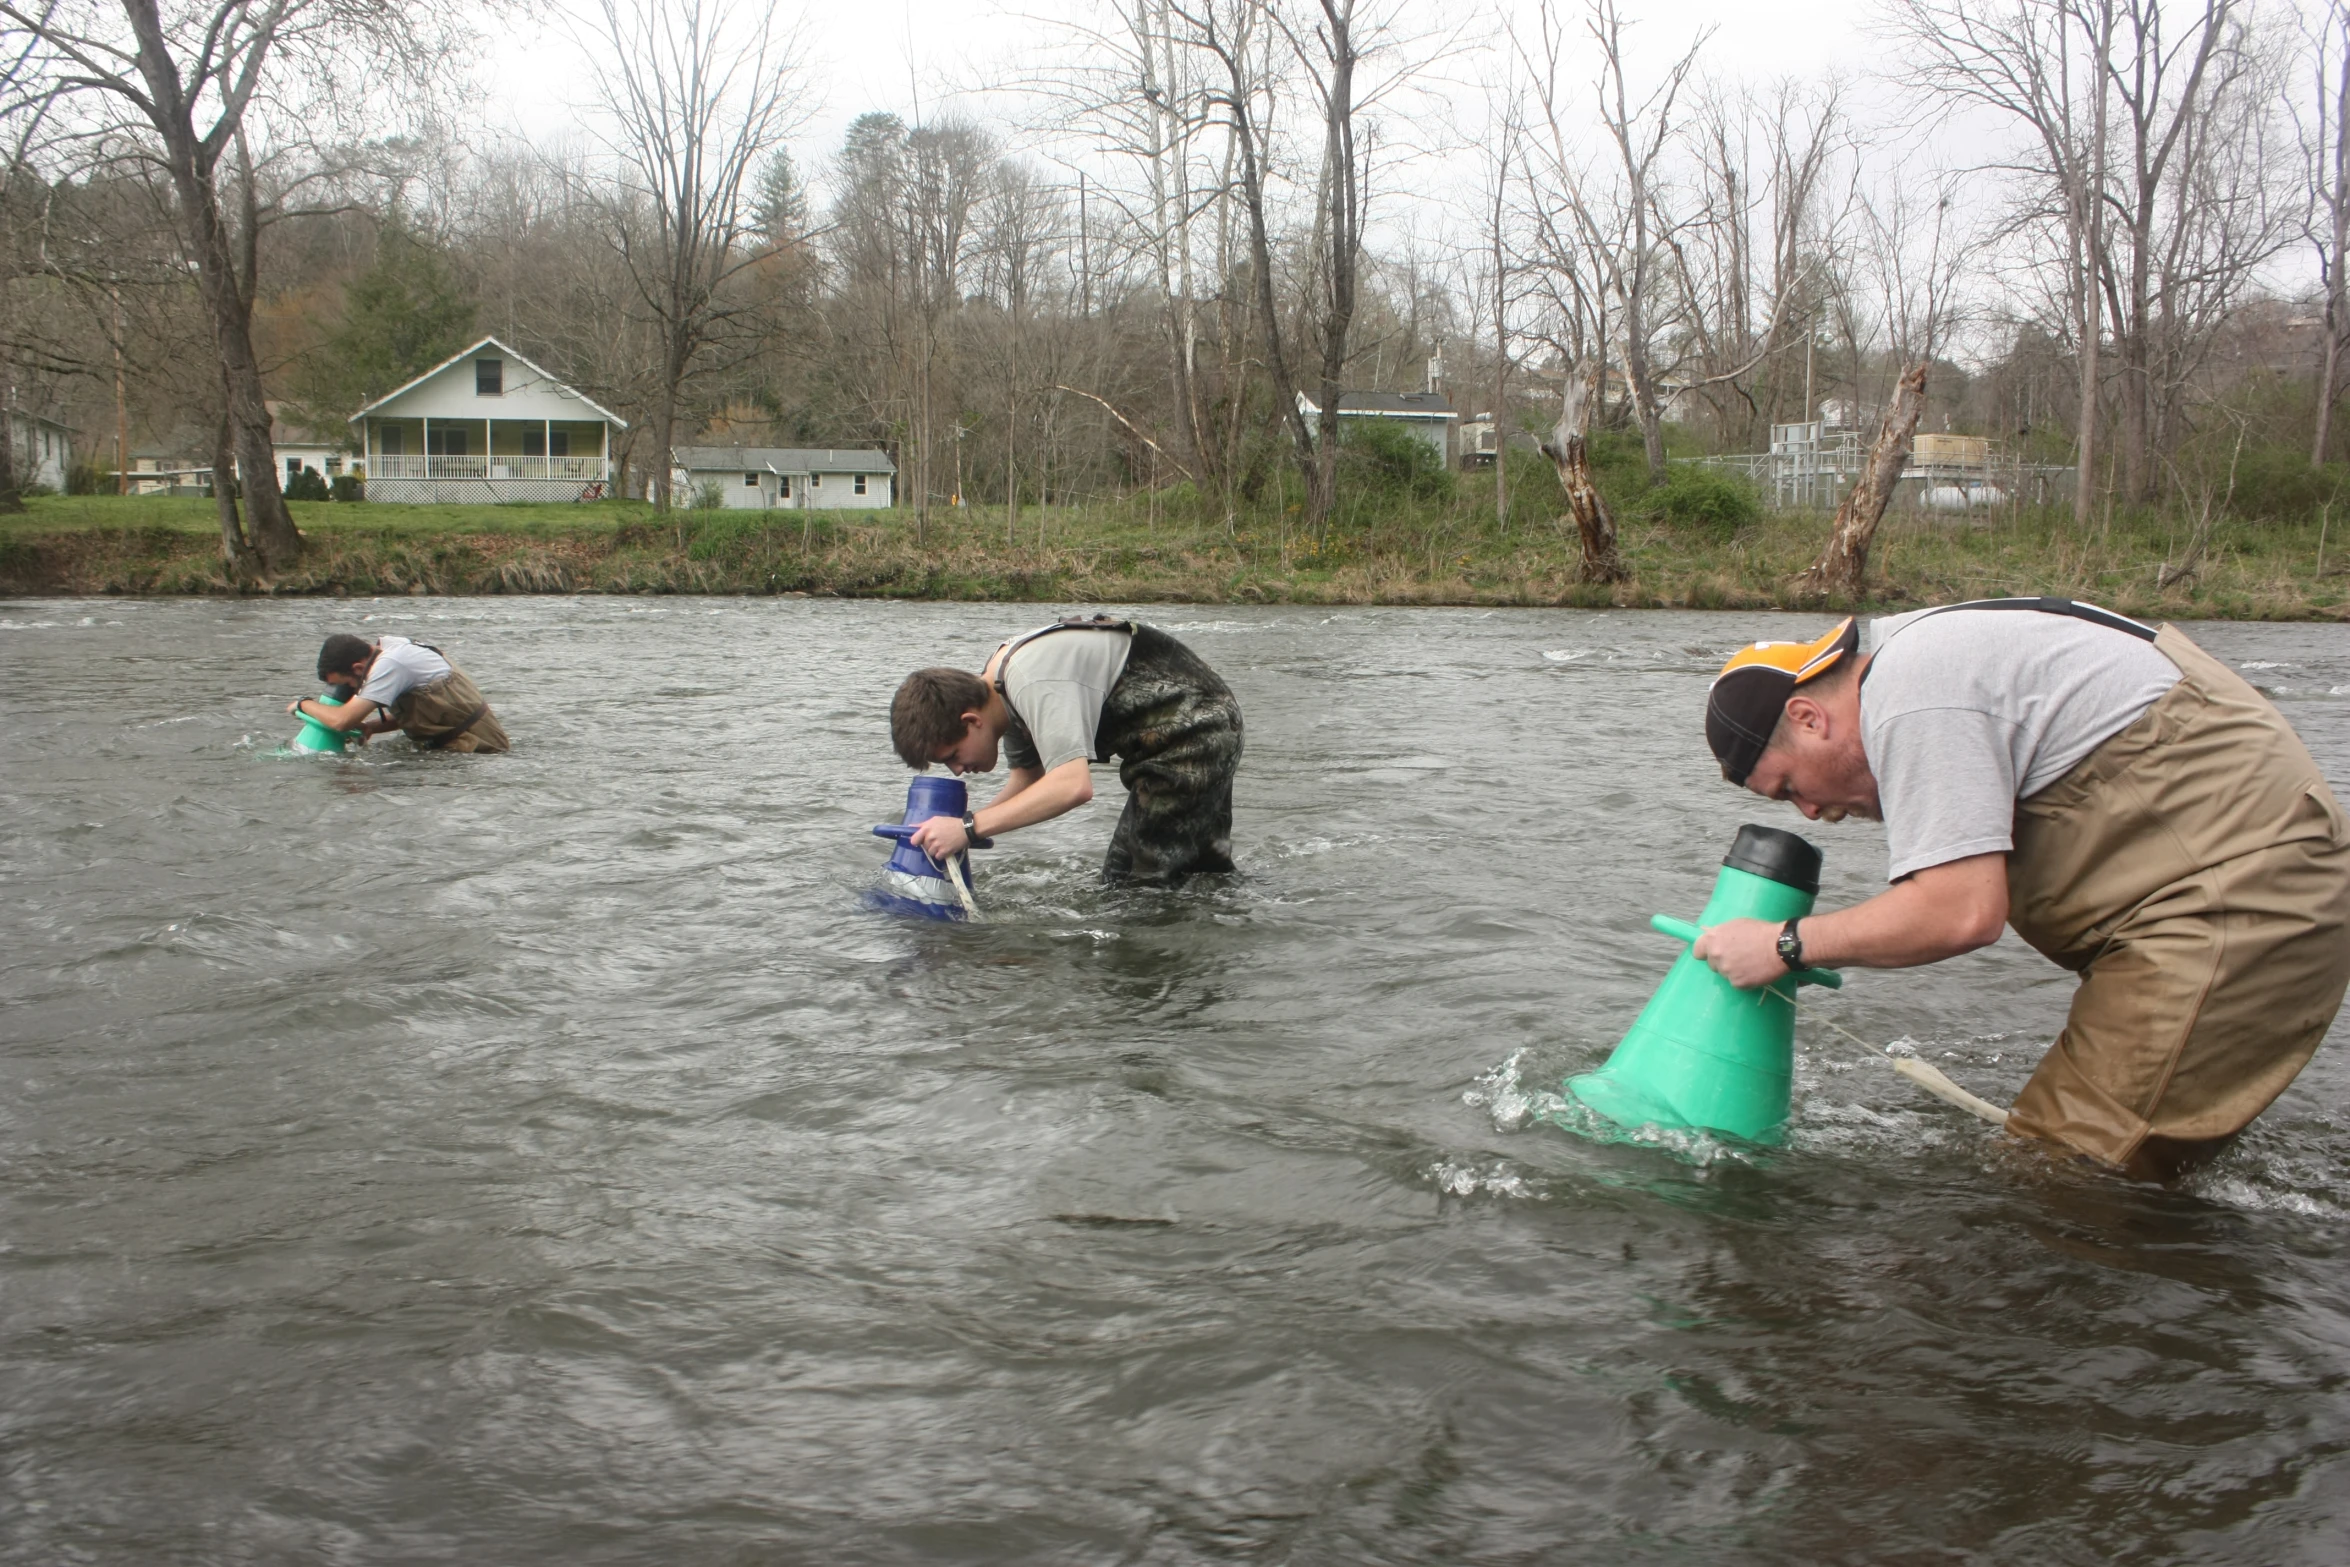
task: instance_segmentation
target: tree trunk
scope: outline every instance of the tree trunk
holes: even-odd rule
[[[2325,313],[2326,334],[2319,379],[2315,429],[2311,459],[2312,467],[2322,467],[2326,460],[2333,406],[2339,394],[2341,334],[2339,302],[2339,289],[2330,290]]]
[[[260,575],[262,562],[247,537],[239,513],[234,475],[235,449],[232,420],[224,400],[222,413],[217,421],[213,455],[213,486],[221,524],[223,561],[234,578],[244,579]]]
[[[2097,84],[2088,174],[2085,180],[2076,174],[2073,217],[2080,260],[2077,282],[2081,302],[2077,318],[2081,336],[2076,481],[2074,516],[2076,528],[2086,531],[2094,508],[2091,481],[2095,460],[2102,302],[2099,280],[2104,244],[2103,212],[2107,167],[2108,64],[2112,52],[2113,6],[2109,1],[2098,8],[2096,53],[2093,65]]]
[[[221,213],[217,181],[217,161],[225,146],[199,137],[193,127],[194,104],[180,82],[153,0],[126,0],[125,8],[138,41],[138,68],[150,91],[149,117],[160,135],[190,253],[197,265],[199,291],[211,320],[221,364],[242,487],[246,537],[265,572],[283,571],[298,563],[303,546],[279,487],[270,437],[272,425],[250,329],[252,278],[238,276],[235,241]],[[255,236],[250,232],[252,195],[248,177],[246,252],[250,268]],[[216,490],[223,479],[216,469]]]
[[[1629,575],[1620,558],[1615,522],[1591,473],[1585,439],[1587,403],[1596,400],[1596,376],[1587,391],[1571,377],[1563,389],[1562,412],[1552,440],[1541,448],[1554,465],[1581,540],[1578,581],[1609,585],[1627,580]]]
[[[1903,373],[1861,474],[1835,514],[1828,545],[1819,560],[1793,580],[1798,592],[1807,595],[1837,595],[1856,600],[1862,592],[1874,536],[1907,463],[1912,440],[1922,413],[1927,364],[1919,361]]]
[[[25,510],[21,496],[21,484],[16,471],[14,414],[7,406],[4,393],[11,379],[5,364],[0,364],[0,514],[20,513]]]
[[[1321,406],[1318,439],[1308,479],[1306,522],[1319,534],[1336,499],[1340,399],[1352,320],[1356,310],[1362,213],[1353,118],[1353,74],[1358,54],[1351,30],[1352,0],[1322,0],[1324,45],[1331,65],[1325,96],[1325,140],[1322,178],[1323,210],[1316,226],[1324,232],[1327,294],[1322,324],[1319,399]]]
[[[2330,246],[2321,251],[2325,285],[2324,321],[2325,337],[2311,459],[2313,468],[2326,463],[2334,404],[2341,392],[2341,356],[2345,333],[2350,331],[2350,290],[2346,290],[2345,263],[2350,260],[2350,19],[2337,12],[2335,23],[2345,28],[2332,91],[2321,97],[2321,130],[2330,124],[2331,140],[2324,150],[2330,162],[2321,188],[2330,223]]]

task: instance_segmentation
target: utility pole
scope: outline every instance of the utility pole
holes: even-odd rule
[[[113,307],[113,330],[114,388],[117,418],[116,465],[118,495],[127,495],[127,405],[122,337],[122,319],[119,284],[109,284]],[[215,483],[221,482],[221,477],[215,474]]]

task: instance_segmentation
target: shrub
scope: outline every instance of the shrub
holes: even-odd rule
[[[693,488],[688,504],[690,509],[703,510],[721,510],[724,505],[725,488],[720,481],[712,480],[698,484]]]
[[[292,501],[325,501],[331,497],[325,480],[315,469],[304,466],[287,480],[283,491],[285,499]]]
[[[365,481],[358,474],[346,473],[334,478],[330,486],[331,499],[340,502],[359,502],[365,500]]]
[[[1665,483],[1650,490],[1641,500],[1642,513],[1653,521],[1710,541],[1727,542],[1740,528],[1757,520],[1762,512],[1758,495],[1748,481],[1729,473],[1693,464],[1675,464]]]
[[[1442,499],[1451,495],[1455,483],[1440,451],[1396,422],[1383,419],[1357,419],[1342,425],[1337,481],[1342,495],[1406,497],[1421,500]]]
[[[66,488],[68,494],[77,495],[111,494],[116,490],[116,477],[112,469],[94,460],[72,462],[68,468]]]
[[[2321,468],[2311,467],[2305,451],[2280,447],[2251,448],[2234,457],[2234,489],[2228,500],[2228,510],[2239,517],[2281,521],[2314,518],[2328,501],[2338,504],[2350,488],[2350,467],[2334,462]],[[2207,479],[2216,495],[2227,491],[2228,468],[2215,457],[2209,460]]]

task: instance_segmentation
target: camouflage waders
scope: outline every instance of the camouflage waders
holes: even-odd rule
[[[453,668],[448,675],[407,692],[391,703],[391,720],[418,745],[458,753],[502,753],[510,749],[509,738],[477,687],[464,672]]]
[[[1105,700],[1093,744],[1094,759],[1117,756],[1128,797],[1103,862],[1106,882],[1177,882],[1189,874],[1231,872],[1232,784],[1243,747],[1242,718],[1236,699],[1224,681],[1190,649],[1156,627],[1100,617],[1093,620],[1070,620],[1032,636],[1063,629],[1130,629],[1132,640],[1125,668]],[[1018,715],[1007,739],[1012,765],[1036,767],[1040,760]]]

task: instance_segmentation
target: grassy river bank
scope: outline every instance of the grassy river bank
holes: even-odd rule
[[[1003,507],[936,510],[920,524],[910,511],[747,513],[687,509],[663,517],[641,503],[427,507],[364,503],[294,503],[309,548],[300,567],[264,590],[239,588],[222,572],[215,505],[204,498],[44,496],[0,522],[0,594],[665,593],[782,594],[1014,601],[1798,608],[1788,580],[1817,554],[1827,531],[1823,515],[1768,514],[1730,530],[1630,518],[1622,526],[1629,581],[1607,587],[1577,582],[1575,534],[1534,497],[1498,526],[1488,478],[1469,478],[1455,494],[1331,526],[1320,541],[1298,530],[1294,513],[1242,517],[1233,528],[1175,494],[1073,508],[1024,506],[1011,536]],[[2184,578],[2176,574],[2195,542],[2176,516],[2122,511],[2081,533],[2065,511],[2015,510],[1972,520],[1898,511],[1886,519],[1871,565],[1869,604],[1899,606],[2023,591],[2084,597],[2132,614],[2190,619],[2348,619],[2350,549],[2319,522],[2226,521],[2213,528]]]

